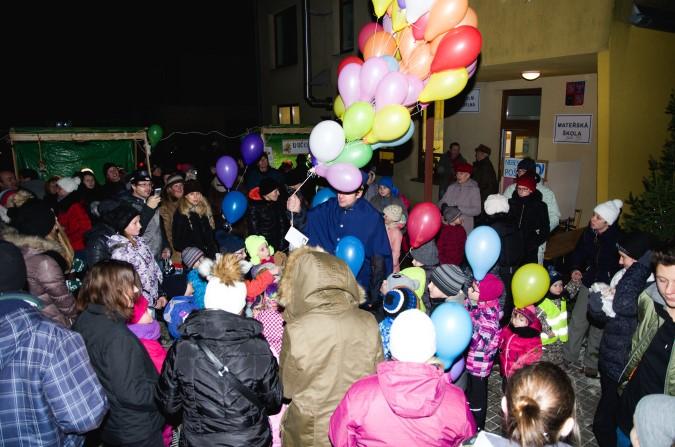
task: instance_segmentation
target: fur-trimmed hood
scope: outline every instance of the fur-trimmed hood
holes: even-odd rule
[[[303,247],[293,251],[288,258],[279,288],[280,303],[284,308],[284,320],[289,323],[306,313],[316,310],[327,313],[342,313],[356,307],[365,300],[365,292],[358,284],[349,267],[341,260],[327,253],[318,247]]]
[[[65,259],[67,259],[67,255],[63,247],[58,242],[36,236],[30,236],[22,234],[12,227],[8,226],[0,230],[0,238],[9,242],[15,245],[24,251],[31,251],[35,253],[44,253],[50,251],[56,252]]]

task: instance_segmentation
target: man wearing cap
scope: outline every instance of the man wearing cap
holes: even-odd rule
[[[459,142],[452,142],[449,147],[448,151],[440,156],[437,168],[437,174],[439,178],[439,198],[442,198],[448,186],[456,181],[456,165],[467,163],[466,159],[460,153],[461,148]]]
[[[114,163],[105,163],[103,166],[103,171],[105,179],[105,183],[102,188],[103,192],[103,199],[117,199],[119,195],[125,192],[125,186],[120,174],[119,168]]]
[[[107,412],[108,406],[106,395],[91,365],[82,337],[45,317],[39,311],[41,304],[39,300],[23,291],[26,280],[26,269],[21,252],[16,246],[4,241],[0,241],[0,307],[0,413],[1,441],[2,445],[80,445],[84,442],[83,435],[99,426]]]
[[[498,193],[498,183],[495,169],[494,168],[489,157],[491,153],[491,149],[481,143],[475,150],[475,158],[476,160],[473,164],[472,178],[476,181],[480,189],[481,203],[483,203],[489,195]]]
[[[159,209],[159,213],[161,220],[163,230],[172,253],[172,263],[180,263],[181,260],[180,255],[173,246],[173,237],[172,232],[173,218],[178,205],[179,200],[184,196],[184,177],[179,174],[172,174],[167,178],[162,197],[162,201]]]
[[[460,211],[463,217],[462,224],[467,234],[470,234],[474,226],[474,217],[479,215],[482,209],[481,202],[480,190],[476,181],[470,178],[473,170],[472,164],[464,163],[460,163],[455,166],[456,176],[456,182],[450,185],[438,204],[441,209],[444,204],[457,207]]]
[[[527,157],[520,161],[517,167],[516,176],[519,177],[527,173],[534,175],[536,180],[536,189],[542,194],[542,200],[547,206],[547,210],[549,217],[549,227],[551,232],[558,226],[561,214],[554,192],[542,183],[541,179],[536,172],[536,162],[531,158]],[[505,189],[502,195],[509,199],[513,198],[516,188],[515,182]],[[545,243],[539,246],[538,255],[538,262],[542,264],[546,245]]]
[[[141,231],[140,235],[144,238],[154,256],[158,259],[161,255],[168,257],[170,253],[169,245],[163,236],[158,209],[161,200],[160,196],[152,193],[152,180],[148,172],[144,170],[137,170],[130,176],[131,191],[120,198],[120,201],[128,204],[135,208],[140,214]]]

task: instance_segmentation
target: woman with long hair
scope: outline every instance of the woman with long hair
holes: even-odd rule
[[[158,378],[158,374],[152,361],[140,342],[128,328],[126,323],[133,314],[134,304],[140,291],[140,278],[130,263],[116,260],[106,260],[93,266],[86,277],[78,300],[82,313],[73,327],[84,339],[92,365],[108,397],[110,411],[101,427],[101,440],[105,446],[144,446],[163,447],[162,429],[165,420],[160,413],[155,400],[155,388]]]
[[[181,262],[180,252],[176,250],[173,244],[173,236],[172,234],[174,214],[178,206],[178,203],[184,194],[184,185],[185,181],[182,175],[176,174],[171,174],[166,180],[166,186],[163,188],[161,196],[162,200],[159,208],[159,212],[163,227],[167,240],[172,251],[172,262],[177,263]]]
[[[218,247],[214,235],[215,223],[210,205],[201,192],[201,188],[196,180],[188,180],[184,185],[184,194],[179,201],[174,216],[172,228],[173,246],[175,250],[180,251],[187,247],[196,247],[203,251],[206,256],[213,259],[218,251]]]

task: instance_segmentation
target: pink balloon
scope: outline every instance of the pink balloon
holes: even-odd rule
[[[424,87],[424,83],[420,79],[413,75],[407,75],[408,85],[408,91],[403,103],[404,106],[408,106],[412,105],[416,103],[420,94]]]
[[[415,23],[411,25],[413,31],[413,35],[416,40],[424,40],[424,33],[426,29],[429,18],[429,12],[427,12],[418,19]]]
[[[475,73],[476,72],[478,59],[476,59],[468,66],[466,68],[469,77],[473,76]]]
[[[329,167],[326,176],[326,178],[331,186],[338,191],[343,192],[352,192],[358,189],[362,183],[362,176],[360,170],[351,164],[343,163],[338,163]]]
[[[382,20],[382,22],[383,30],[391,34],[393,34],[392,20],[390,16],[386,14],[385,14]]]
[[[362,69],[362,65],[350,63],[343,68],[338,77],[338,89],[346,110],[353,102],[358,102],[361,89],[360,84],[360,76]]]
[[[383,31],[383,27],[378,23],[374,22],[370,22],[363,26],[359,33],[358,38],[358,45],[359,49],[363,54],[366,41],[377,31]]]
[[[385,75],[389,73],[388,65],[384,59],[380,57],[374,57],[365,61],[361,67],[360,76],[360,100],[368,102],[371,101],[375,94],[378,85]],[[347,108],[347,104],[345,101],[345,105]]]
[[[321,163],[319,163],[314,167],[314,171],[318,176],[325,177],[327,173],[329,167]]]
[[[394,104],[403,104],[408,92],[408,79],[403,73],[397,72],[389,72],[378,84],[375,95],[375,109],[378,110],[387,105]]]

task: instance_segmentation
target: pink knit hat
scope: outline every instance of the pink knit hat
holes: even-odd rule
[[[504,291],[504,285],[502,281],[493,274],[487,274],[483,279],[479,281],[479,301],[490,301],[498,299]]]
[[[132,324],[137,324],[142,318],[147,311],[148,307],[148,301],[144,296],[140,295],[135,301],[133,314],[129,321]]]

